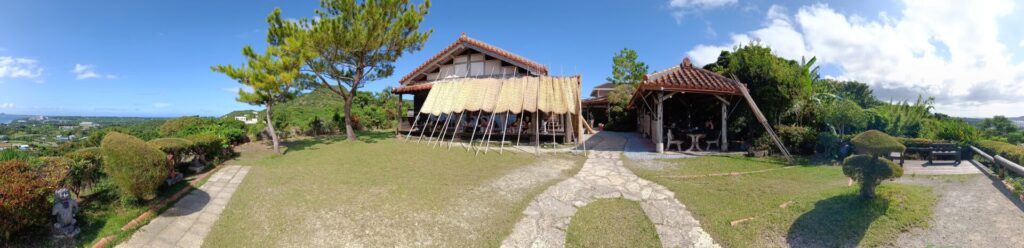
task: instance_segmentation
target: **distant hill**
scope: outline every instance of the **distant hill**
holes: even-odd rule
[[[1024,128],[1024,116],[1019,116],[1021,117],[1008,117],[1008,119],[1014,122],[1018,126],[1022,128]],[[977,124],[987,118],[959,118],[973,125]]]

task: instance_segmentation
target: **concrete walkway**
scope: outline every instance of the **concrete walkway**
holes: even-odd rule
[[[192,191],[180,200],[176,204],[136,232],[128,241],[116,247],[200,247],[204,239],[223,210],[234,192],[250,170],[248,166],[231,165],[221,169],[209,178],[207,182],[198,189]]]
[[[648,218],[654,223],[663,247],[719,247],[701,227],[684,205],[674,198],[674,193],[662,186],[638,177],[622,165],[620,155],[628,140],[627,134],[607,132],[602,132],[587,143],[591,150],[583,167],[578,174],[547,189],[531,202],[524,212],[524,216],[515,226],[511,235],[503,241],[502,247],[563,247],[565,243],[566,231],[572,217],[579,208],[599,199],[620,197],[631,200],[639,201]]]

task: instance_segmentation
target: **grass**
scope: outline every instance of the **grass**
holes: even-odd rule
[[[673,177],[716,173],[745,172],[785,167],[785,164],[734,157],[703,157],[673,161],[679,167],[663,170],[653,170],[627,164],[639,176],[663,185],[676,192],[676,196],[695,216],[718,243],[728,247],[800,246],[821,247],[877,246],[890,244],[900,232],[916,227],[926,226],[937,198],[926,186],[898,184],[888,181],[878,188],[879,197],[872,201],[862,201],[856,195],[858,187],[847,185],[848,181],[838,166],[796,166],[791,168],[734,176],[722,176],[695,178],[683,178]]]
[[[579,209],[570,222],[566,235],[566,247],[660,247],[661,245],[653,223],[648,218],[638,202],[619,198],[615,199],[604,199],[595,201]]]
[[[247,158],[231,163],[253,167],[214,226],[204,245],[213,247],[292,246],[472,246],[498,246],[511,230],[530,200],[548,186],[575,173],[582,163],[582,157],[557,157],[569,164],[570,171],[564,171],[556,178],[522,187],[499,187],[491,184],[497,179],[543,160],[552,158],[506,152],[503,156],[493,152],[476,156],[457,145],[450,151],[445,148],[433,148],[425,143],[405,142],[380,135],[380,137],[347,143],[340,138],[316,138],[289,143],[286,154]]]

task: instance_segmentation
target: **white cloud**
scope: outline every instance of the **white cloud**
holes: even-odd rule
[[[19,78],[36,79],[42,75],[43,69],[38,66],[38,61],[31,59],[10,57],[6,56],[0,56],[0,79],[7,78]]]
[[[11,109],[15,108],[15,104],[13,103],[0,103],[0,109]]]
[[[160,102],[156,103],[154,103],[153,106],[157,108],[163,108],[171,106],[172,104]]]
[[[1019,44],[1017,45],[1020,47],[1024,48],[1024,40],[1021,40]]]
[[[728,5],[736,4],[739,0],[670,0],[669,7],[672,11],[673,15],[679,23],[680,22],[687,13],[703,9],[709,9],[721,7]]]
[[[77,80],[91,79],[94,78],[117,79],[118,76],[110,74],[101,74],[96,72],[94,65],[82,64],[75,64],[74,68],[71,72],[75,74]]]
[[[724,45],[699,45],[688,53],[698,63],[713,62],[717,55],[709,50],[741,44],[745,37],[767,43],[778,55],[792,59],[810,55],[817,56],[821,64],[833,65],[842,70],[842,74],[832,77],[856,80],[872,85],[877,94],[887,100],[915,99],[918,94],[937,97],[937,111],[959,116],[988,116],[993,114],[1024,115],[1024,108],[1012,107],[1024,104],[1024,64],[1013,64],[1011,45],[999,41],[999,20],[1013,13],[1014,3],[1006,0],[990,0],[965,2],[947,1],[906,0],[900,17],[891,17],[883,12],[874,20],[854,15],[844,14],[825,5],[802,6],[793,16],[786,14],[784,8],[774,6],[767,12],[765,26],[756,30],[734,35],[731,43]]]

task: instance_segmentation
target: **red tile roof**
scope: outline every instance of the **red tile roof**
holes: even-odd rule
[[[607,105],[609,102],[607,98],[608,97],[590,97],[592,98],[583,99],[581,102],[583,106],[602,105]]]
[[[421,84],[411,85],[405,86],[401,86],[392,89],[392,93],[399,94],[416,92],[421,91],[429,91],[432,87],[432,83],[425,83]]]
[[[683,62],[679,65],[662,71],[653,73],[645,76],[645,81],[641,83],[638,91],[649,90],[678,91],[713,94],[721,94],[736,95],[740,94],[735,80],[728,78],[711,71],[696,67],[689,63],[689,58],[685,58]]]
[[[546,66],[505,50],[478,40],[474,39],[462,34],[457,40],[423,63],[402,78],[399,82],[404,85],[408,83],[412,79],[428,70],[430,66],[439,60],[446,59],[446,55],[458,49],[468,45],[501,57],[500,59],[517,63],[523,65],[529,70],[540,75],[548,75],[548,70]]]

